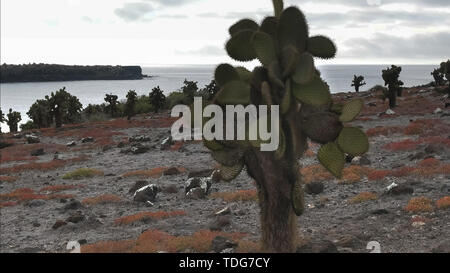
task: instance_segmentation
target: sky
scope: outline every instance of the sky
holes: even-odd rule
[[[47,63],[93,65],[136,65],[147,66],[193,64],[214,64],[231,61],[224,50],[224,45],[229,38],[228,29],[233,23],[243,18],[251,18],[260,23],[265,16],[273,14],[272,0],[38,0],[1,0],[1,63]],[[285,6],[296,5],[304,12],[309,23],[311,35],[327,35],[339,46],[336,59],[318,62],[321,64],[436,64],[450,57],[450,0],[285,0]]]

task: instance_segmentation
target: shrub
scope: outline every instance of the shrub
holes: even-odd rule
[[[440,161],[438,159],[434,158],[423,159],[418,165],[421,167],[426,168],[432,167],[436,167],[440,165]]]
[[[25,164],[17,165],[10,167],[0,168],[0,173],[5,173],[3,174],[12,173],[19,173],[25,171],[33,170],[46,171],[62,167],[69,164],[78,162],[85,161],[87,160],[87,156],[80,156],[71,159],[61,160],[54,160],[47,162],[41,162]]]
[[[51,186],[45,187],[39,190],[39,192],[59,192],[67,190],[76,189],[81,187],[83,186],[77,185],[54,185],[56,186]]]
[[[94,244],[84,245],[81,246],[81,253],[127,253],[131,252],[132,248],[135,246],[136,242],[135,240],[124,240],[122,241],[107,241],[95,243]]]
[[[119,196],[111,194],[104,194],[106,195],[101,195],[96,197],[86,198],[82,200],[82,203],[86,205],[93,205],[102,204],[117,203],[122,201],[122,200]]]
[[[33,200],[41,200],[62,199],[67,199],[72,198],[75,196],[74,195],[52,194],[49,195],[45,194],[37,194],[34,190],[27,188],[20,188],[6,194],[0,194],[0,200],[5,200],[9,201],[13,200],[18,202],[19,203],[28,201]]]
[[[255,190],[238,190],[240,191],[232,192],[220,192],[212,193],[209,198],[221,198],[223,201],[228,202],[239,202],[239,201],[243,202],[250,201],[254,201],[258,200],[257,191]]]
[[[376,180],[381,180],[388,176],[390,172],[386,170],[371,170],[368,175],[368,179],[373,181]]]
[[[372,128],[366,131],[366,134],[371,137],[382,135],[386,136],[397,133],[401,133],[403,130],[403,128],[398,126],[378,126],[374,128]]]
[[[86,168],[83,168],[76,170],[66,174],[62,178],[67,180],[70,179],[79,180],[87,178],[91,178],[96,176],[100,176],[103,175],[103,171],[98,170],[94,169]]]
[[[159,212],[143,212],[128,216],[123,217],[115,220],[114,223],[117,225],[127,225],[138,221],[155,220],[163,219],[180,216],[185,216],[186,212],[182,211],[178,211],[168,212],[161,211]]]
[[[436,205],[438,209],[446,209],[450,208],[450,196],[447,196],[442,198],[437,201],[436,200]]]
[[[419,197],[415,198],[412,198],[404,209],[405,211],[410,212],[415,212],[413,213],[422,212],[431,212],[433,209],[432,205],[432,201],[428,198],[424,197]]]
[[[15,182],[18,178],[13,176],[0,176],[0,182]]]
[[[366,202],[368,201],[377,200],[378,198],[379,197],[375,194],[370,192],[362,192],[349,200],[349,203],[353,204]]]
[[[144,178],[160,178],[163,174],[163,173],[170,168],[167,167],[160,167],[149,170],[140,170],[136,171],[128,172],[122,175],[124,177],[131,177],[136,176]],[[186,170],[186,169],[181,167],[177,167],[178,171],[182,173],[187,171]]]

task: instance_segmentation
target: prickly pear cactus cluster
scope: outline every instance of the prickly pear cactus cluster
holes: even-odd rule
[[[280,105],[280,144],[278,150],[273,153],[273,160],[283,160],[292,165],[303,155],[308,138],[323,145],[318,152],[318,159],[335,177],[341,177],[345,162],[345,153],[356,157],[365,153],[369,150],[369,142],[364,132],[357,128],[347,127],[343,124],[351,121],[357,117],[363,106],[363,100],[356,100],[344,105],[333,104],[329,87],[315,67],[315,58],[328,59],[334,58],[337,50],[335,45],[329,38],[322,36],[310,36],[308,24],[303,13],[296,7],[284,8],[282,0],[274,0],[275,16],[266,17],[261,24],[249,19],[240,20],[229,28],[230,38],[226,44],[226,50],[229,56],[236,61],[247,62],[257,59],[262,65],[250,71],[243,67],[234,67],[229,64],[220,64],[215,71],[215,79],[220,89],[213,102],[221,106],[230,105]],[[261,141],[205,141],[205,146],[210,149],[215,160],[221,164],[221,172],[224,180],[232,180],[244,169],[246,153],[258,153]],[[301,210],[295,203],[297,198],[293,197],[294,207],[297,212]],[[294,195],[299,186],[297,184],[293,189]]]
[[[359,92],[360,87],[366,85],[366,83],[364,81],[364,76],[360,76],[354,75],[354,80],[353,78],[352,85],[350,86],[355,87],[355,91],[358,92]]]
[[[382,77],[389,89],[389,95],[388,95],[390,103],[390,107],[392,108],[396,107],[396,98],[397,96],[401,96],[402,91],[402,87],[404,84],[399,78],[402,68],[394,65],[393,65],[389,68],[382,70]]]
[[[449,85],[450,85],[450,60],[445,61],[447,62],[442,62],[440,66],[440,70],[443,75],[445,75],[445,76],[447,80]]]

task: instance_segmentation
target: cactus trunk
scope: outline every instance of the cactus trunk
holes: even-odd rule
[[[295,252],[296,248],[297,234],[297,224],[296,226],[297,217],[294,212],[291,198],[294,184],[298,176],[295,172],[295,169],[291,161],[284,160],[280,161],[275,159],[272,154],[256,151],[250,155],[246,159],[249,174],[256,180],[258,187],[258,191],[261,220],[262,242],[263,251],[274,253],[286,253]]]
[[[396,90],[393,90],[392,86],[391,88],[390,86],[389,95],[389,107],[392,109],[396,107],[396,100],[397,94]]]

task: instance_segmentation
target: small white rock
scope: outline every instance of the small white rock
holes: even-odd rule
[[[388,109],[386,112],[387,115],[392,115],[396,114],[392,109]]]
[[[440,108],[437,108],[434,112],[434,114],[440,114],[444,111]]]

